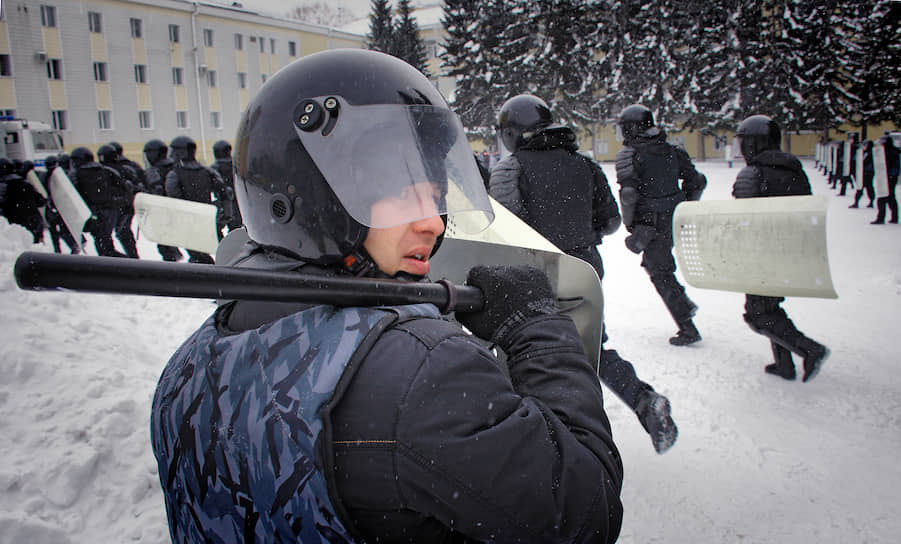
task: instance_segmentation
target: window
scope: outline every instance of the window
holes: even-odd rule
[[[239,72],[237,73],[238,81],[238,87],[241,89],[246,89],[247,87],[247,74],[243,72]]]
[[[0,109],[0,116],[15,118],[16,117],[14,109]]]
[[[49,79],[60,80],[62,79],[62,64],[61,59],[48,59],[47,64],[47,73]]]
[[[273,54],[277,53],[276,52],[276,40],[273,38],[271,38],[270,41],[270,52]]]
[[[221,121],[221,112],[215,111],[210,112],[211,120],[211,125],[213,128],[220,129],[222,128]]]
[[[172,79],[173,85],[179,86],[183,85],[183,68],[179,67],[172,67]]]
[[[143,34],[142,29],[142,20],[137,18],[131,18],[130,20],[131,38],[142,38]]]
[[[213,47],[213,29],[203,29],[203,42],[206,47]]]
[[[112,129],[112,121],[111,123],[112,112],[109,110],[98,110],[98,120],[99,128],[103,130],[108,130]]]
[[[265,41],[264,37],[260,36],[258,39],[260,53],[264,53],[265,51]]]
[[[215,70],[207,70],[207,83],[209,87],[213,88],[217,86],[217,74]]]
[[[89,26],[90,32],[95,33],[102,33],[102,15],[97,12],[88,12]]]
[[[138,111],[138,115],[139,127],[142,129],[152,129],[152,119],[150,111]]]
[[[176,126],[181,129],[188,128],[188,115],[187,111],[176,111]]]
[[[136,83],[142,84],[147,83],[146,70],[146,65],[140,64],[136,64],[134,67],[135,79]]]
[[[43,5],[41,7],[41,15],[42,25],[46,27],[56,27],[56,17],[55,6]]]
[[[170,23],[169,27],[169,41],[172,43],[178,43],[180,40],[179,33],[179,29],[180,31],[179,25],[171,24]]]
[[[6,54],[0,54],[0,76],[10,76],[12,75],[10,55]]]
[[[52,125],[54,129],[59,130],[68,130],[67,116],[67,112],[64,110],[55,110],[51,112],[52,114]]]
[[[234,36],[235,40],[235,49],[238,50],[243,50],[243,35],[237,32]]]
[[[289,54],[292,58],[297,56],[296,47],[296,42],[292,41],[288,41],[288,50]]]
[[[107,66],[107,62],[94,62],[93,65],[94,73],[94,77],[95,81],[102,82],[108,81]]]

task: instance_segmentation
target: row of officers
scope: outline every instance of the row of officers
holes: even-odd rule
[[[229,231],[241,226],[242,222],[234,194],[234,179],[231,144],[221,139],[212,146],[216,161],[207,168],[196,160],[197,144],[188,136],[177,136],[168,145],[160,139],[149,140],[143,148],[147,169],[125,157],[118,141],[98,147],[96,160],[93,152],[85,147],[78,147],[70,153],[45,159],[46,170],[36,174],[40,184],[28,183],[29,173],[34,167],[30,161],[18,163],[0,157],[0,211],[10,222],[23,225],[33,234],[35,243],[42,241],[45,228],[49,232],[55,252],[61,252],[60,240],[67,245],[72,253],[78,253],[81,245],[68,230],[53,202],[50,179],[57,167],[65,172],[91,211],[91,216],[83,230],[91,234],[98,255],[134,258],[139,258],[132,222],[134,215],[134,194],[144,192],[209,204],[217,205],[217,230],[220,240],[225,229]],[[158,250],[163,260],[175,262],[185,258],[180,248],[158,244]],[[189,262],[212,264],[214,259],[208,254],[187,249]],[[125,253],[118,251],[113,242],[114,234]]]
[[[878,215],[870,224],[885,224],[888,209],[890,213],[889,223],[898,223],[898,205],[895,191],[899,180],[899,158],[901,154],[891,134],[887,132],[874,142],[870,140],[859,142],[858,132],[850,132],[845,141],[825,140],[818,143],[816,150],[816,165],[828,179],[831,188],[839,191],[837,196],[846,196],[849,187],[855,189],[853,202],[848,208],[859,208],[862,197],[866,195],[869,201],[866,207],[873,208],[875,203]]]

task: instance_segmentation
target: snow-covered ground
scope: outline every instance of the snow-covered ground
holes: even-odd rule
[[[896,459],[901,447],[901,374],[898,370],[901,326],[901,226],[873,226],[874,210],[847,208],[851,197],[837,197],[809,161],[804,161],[815,193],[830,195],[828,233],[831,267],[838,300],[792,298],[784,306],[801,330],[832,348],[832,355],[815,381],[790,383],[762,372],[771,357],[768,341],[750,331],[742,320],[743,295],[689,288],[689,295],[701,306],[696,321],[705,341],[692,347],[676,348],[666,343],[675,327],[635,256],[623,246],[624,230],[613,235],[601,247],[607,273],[605,288],[610,345],[634,363],[640,375],[671,399],[680,439],[670,451],[659,457],[632,412],[610,393],[606,404],[626,468],[624,489],[625,517],[621,543],[897,542],[901,531],[901,470]],[[24,250],[52,251],[48,245],[32,247],[28,232],[0,221],[0,543],[168,542],[168,529],[148,432],[150,404],[157,379],[170,354],[214,308],[211,301],[69,293],[34,293],[17,290],[12,273],[13,260]],[[697,164],[710,182],[704,199],[727,199],[737,170],[720,161]],[[141,239],[138,246],[143,258],[160,259],[153,245]],[[613,183],[612,165],[603,165]]]

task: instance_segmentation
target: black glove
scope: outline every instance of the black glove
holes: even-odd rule
[[[629,229],[631,234],[625,238],[625,244],[628,249],[639,255],[656,236],[656,232],[653,226],[645,225],[635,225]]]
[[[83,232],[93,233],[100,228],[100,223],[99,219],[96,215],[92,215],[84,224],[83,229],[82,227]]]
[[[484,309],[476,312],[456,312],[457,320],[480,338],[494,342],[505,350],[507,336],[521,324],[531,318],[541,315],[553,314],[557,312],[556,298],[546,274],[537,268],[526,266],[479,266],[471,268],[465,284],[481,288],[485,301]]]

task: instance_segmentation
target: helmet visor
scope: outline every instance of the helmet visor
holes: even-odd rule
[[[474,233],[486,228],[495,217],[461,122],[451,110],[427,105],[370,105],[354,106],[340,99],[337,113],[314,130],[305,130],[294,124],[298,136],[311,157],[348,213],[358,222],[371,228],[386,228],[437,215],[447,215],[462,219],[467,232]],[[371,214],[373,204],[384,199],[406,200],[410,205],[397,206],[395,214]],[[431,184],[431,190],[422,190],[424,181]]]

